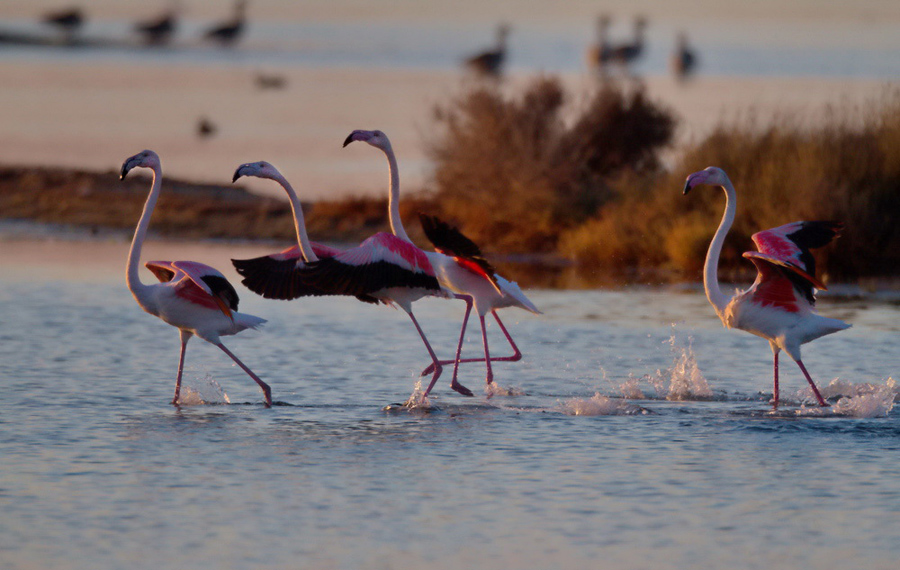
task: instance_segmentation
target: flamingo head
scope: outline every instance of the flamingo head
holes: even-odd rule
[[[246,163],[239,166],[233,174],[232,182],[236,182],[240,177],[252,177],[272,179],[276,180],[281,178],[280,172],[271,164],[265,161]]]
[[[387,152],[391,149],[391,145],[387,136],[383,131],[377,130],[368,131],[366,130],[354,130],[345,140],[343,144],[344,147],[355,141],[363,141],[375,147]]]
[[[160,160],[157,154],[151,150],[145,150],[132,156],[125,160],[122,166],[120,176],[120,180],[124,180],[127,174],[134,168],[139,167],[143,167],[157,169],[160,165]]]
[[[729,179],[725,171],[718,167],[710,166],[703,170],[690,174],[686,179],[683,193],[686,195],[693,187],[703,184],[717,186],[723,186],[729,183]]]

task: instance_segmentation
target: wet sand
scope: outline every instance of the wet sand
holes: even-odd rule
[[[261,90],[253,84],[257,71],[249,67],[212,67],[201,70],[189,66],[131,65],[117,63],[83,64],[0,62],[0,162],[11,164],[117,170],[126,157],[146,147],[160,152],[166,173],[189,181],[228,182],[235,167],[242,162],[265,159],[275,163],[293,182],[305,199],[332,198],[350,194],[378,194],[385,190],[387,175],[383,157],[366,146],[340,147],[347,134],[355,128],[379,128],[389,133],[399,157],[404,187],[413,190],[427,184],[430,169],[425,145],[436,132],[432,114],[435,104],[445,102],[464,87],[460,74],[454,71],[339,69],[292,67],[282,71],[289,86],[283,90]],[[678,137],[681,142],[700,138],[721,120],[732,120],[751,111],[762,121],[774,115],[817,119],[830,107],[851,107],[878,100],[888,86],[885,81],[820,78],[699,77],[683,86],[668,77],[651,77],[644,79],[649,97],[671,108],[682,120]],[[572,73],[563,77],[577,102],[590,87],[591,79]],[[204,139],[197,135],[199,118],[207,117],[218,127],[215,135]],[[254,180],[250,186],[255,191],[278,194],[272,184]],[[532,76],[512,76],[511,87],[529,81]]]

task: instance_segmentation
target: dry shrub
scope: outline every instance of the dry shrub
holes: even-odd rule
[[[608,180],[625,170],[644,172],[658,168],[657,152],[671,140],[675,122],[669,113],[648,102],[641,91],[628,94],[613,86],[597,90],[583,110],[571,112],[559,80],[544,77],[530,84],[520,96],[506,96],[495,86],[478,86],[436,111],[436,119],[443,132],[429,148],[435,163],[435,197],[444,215],[458,222],[465,233],[490,250],[547,252],[555,250],[560,233],[592,217],[614,194]]]
[[[723,192],[710,188],[699,188],[684,198],[681,192],[686,175],[714,164],[726,170],[738,191],[738,215],[723,248],[720,265],[723,278],[750,278],[755,268],[740,257],[742,252],[754,248],[749,236],[755,232],[799,220],[840,220],[847,226],[841,238],[817,253],[822,271],[837,279],[897,275],[900,271],[900,165],[900,93],[895,92],[868,107],[868,117],[838,109],[810,128],[782,117],[761,129],[758,124],[721,125],[705,139],[686,150],[670,174],[641,181],[629,181],[632,189],[618,191],[619,199],[582,227],[568,232],[561,244],[561,252],[581,262],[604,265],[614,263],[657,264],[679,270],[683,276],[698,277],[707,245],[721,218],[724,207]]]

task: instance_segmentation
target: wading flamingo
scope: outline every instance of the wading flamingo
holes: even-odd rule
[[[602,78],[606,75],[607,67],[610,61],[612,53],[612,49],[608,39],[608,30],[612,20],[608,14],[601,14],[597,20],[597,39],[596,43],[588,48],[586,57],[589,69],[593,70],[599,73]]]
[[[146,266],[161,282],[147,286],[140,281],[138,267],[142,247],[153,211],[160,193],[162,177],[160,158],[152,150],[145,150],[127,159],[121,168],[121,180],[135,167],[151,168],[153,175],[151,190],[133,238],[126,269],[126,284],[142,309],[180,330],[181,348],[173,402],[173,406],[178,404],[187,342],[194,335],[220,348],[258,384],[264,393],[267,407],[271,406],[271,388],[255,374],[221,343],[220,336],[233,335],[249,328],[256,328],[265,323],[265,319],[237,312],[239,298],[235,290],[223,275],[214,268],[192,261],[162,261],[146,262]]]
[[[496,31],[496,43],[494,48],[470,57],[464,61],[464,66],[480,76],[498,79],[502,76],[506,56],[507,44],[507,39],[511,27],[507,24],[498,24]]]
[[[236,269],[244,278],[242,283],[251,290],[267,298],[292,299],[305,296],[338,295],[356,296],[361,301],[399,306],[408,314],[432,359],[434,371],[429,389],[436,382],[442,371],[442,366],[412,310],[412,303],[426,296],[444,297],[450,295],[440,285],[427,255],[409,242],[384,232],[375,234],[358,246],[342,251],[310,242],[307,233],[301,203],[292,186],[280,172],[267,161],[239,165],[233,176],[233,182],[243,176],[270,179],[280,184],[289,197],[293,214],[298,245],[276,254],[248,260],[232,260]],[[467,388],[457,384],[454,389],[471,394]],[[428,394],[427,390],[422,396],[423,400]]]
[[[754,234],[752,238],[759,251],[748,251],[742,255],[751,260],[758,270],[757,278],[749,289],[737,293],[730,299],[721,291],[717,276],[718,263],[724,240],[735,219],[736,205],[736,192],[726,173],[718,167],[709,167],[687,177],[683,193],[687,194],[694,187],[703,184],[722,187],[726,195],[725,213],[709,247],[704,267],[704,284],[707,298],[726,327],[744,330],[768,340],[774,356],[774,384],[773,407],[777,408],[779,400],[779,353],[782,349],[796,362],[809,383],[820,406],[827,406],[801,359],[801,345],[828,334],[843,330],[852,326],[839,320],[818,315],[814,310],[814,287],[825,291],[826,287],[815,277],[815,260],[809,250],[825,246],[838,236],[843,227],[841,223],[830,221],[804,221],[791,223]]]
[[[210,40],[215,41],[224,46],[229,46],[235,43],[243,34],[246,21],[246,0],[238,0],[235,4],[235,12],[231,20],[225,22],[214,26],[208,29],[204,34],[204,38]]]
[[[522,354],[497,314],[496,309],[507,307],[518,307],[536,314],[541,313],[524,294],[515,282],[511,282],[498,275],[482,256],[478,247],[456,229],[433,217],[421,216],[423,229],[438,251],[427,253],[442,286],[453,293],[456,298],[464,300],[467,304],[455,360],[439,362],[443,364],[455,363],[451,387],[458,386],[457,377],[458,367],[461,362],[486,362],[486,382],[489,386],[493,381],[492,361],[519,361]],[[362,141],[382,151],[387,157],[389,168],[389,220],[394,235],[411,243],[403,225],[399,209],[399,174],[396,158],[388,137],[381,131],[354,130],[345,140],[344,147],[355,141]],[[467,323],[473,304],[480,319],[485,358],[460,359]],[[490,356],[484,316],[489,312],[492,314],[514,352],[512,356],[502,357]],[[430,373],[431,366],[423,370],[423,375]]]

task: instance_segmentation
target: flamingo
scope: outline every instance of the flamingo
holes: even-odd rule
[[[726,173],[719,167],[710,167],[687,176],[683,193],[687,194],[694,187],[703,184],[722,187],[727,197],[724,215],[709,247],[704,267],[704,285],[707,297],[726,328],[737,328],[767,339],[773,352],[774,366],[774,385],[773,408],[777,409],[779,401],[779,354],[782,350],[796,362],[809,384],[820,406],[828,406],[801,360],[801,345],[823,336],[849,328],[849,324],[836,319],[819,316],[814,309],[814,288],[825,290],[825,285],[815,277],[815,260],[809,250],[826,246],[842,231],[843,224],[831,221],[799,221],[756,233],[751,237],[759,251],[744,252],[742,256],[754,262],[758,272],[755,282],[747,291],[739,291],[730,299],[721,291],[717,276],[718,262],[725,237],[734,222],[736,207],[736,191]]]
[[[126,282],[139,307],[180,330],[181,350],[172,405],[178,405],[187,342],[194,335],[218,347],[224,352],[261,387],[265,396],[266,407],[272,406],[271,389],[220,341],[220,336],[233,335],[249,328],[255,329],[267,321],[256,316],[237,312],[239,299],[235,289],[219,271],[201,263],[190,261],[154,261],[144,264],[161,282],[148,285],[141,282],[138,272],[139,259],[151,216],[160,192],[162,176],[160,158],[152,150],[145,150],[125,160],[120,174],[123,180],[132,169],[142,167],[151,169],[153,174],[151,189],[133,238],[126,268]]]
[[[453,293],[455,298],[466,301],[466,309],[455,359],[450,361],[441,361],[441,365],[455,363],[451,387],[458,386],[457,377],[459,364],[466,362],[486,362],[486,385],[493,383],[492,361],[518,361],[523,356],[495,310],[506,307],[517,307],[536,314],[542,314],[537,308],[523,293],[517,283],[509,281],[498,275],[482,255],[478,247],[456,229],[433,217],[421,215],[420,219],[426,234],[438,251],[426,253],[442,286]],[[399,175],[397,161],[388,136],[382,131],[355,130],[345,139],[344,146],[356,141],[362,141],[382,151],[387,157],[389,168],[389,221],[394,235],[412,244],[404,228],[399,209]],[[473,304],[479,315],[485,358],[460,359],[466,328]],[[488,312],[492,314],[514,352],[510,357],[491,357],[484,318]],[[427,375],[432,370],[430,365],[422,374]]]
[[[246,0],[238,0],[235,4],[235,13],[231,20],[225,22],[208,29],[204,35],[205,39],[216,41],[225,46],[229,46],[238,40],[243,33],[246,20]]]
[[[690,47],[688,42],[686,33],[680,32],[677,37],[675,49],[671,55],[670,60],[670,68],[678,81],[684,81],[693,73],[697,63],[697,58],[694,52]]]
[[[647,20],[643,17],[636,17],[634,24],[634,38],[632,42],[609,48],[609,57],[610,61],[617,63],[624,68],[628,66],[643,54],[644,42],[644,31],[647,25]]]
[[[270,179],[280,184],[290,198],[298,244],[279,253],[250,260],[232,260],[236,269],[244,278],[242,283],[254,292],[267,298],[292,299],[304,296],[333,295],[348,295],[357,297],[360,301],[398,306],[408,314],[432,359],[433,375],[429,389],[422,396],[423,402],[442,372],[442,363],[438,358],[413,312],[412,303],[426,296],[449,296],[439,283],[433,267],[425,253],[408,241],[383,232],[375,234],[357,246],[343,251],[312,242],[308,238],[301,202],[290,183],[273,165],[264,161],[239,165],[233,176],[233,182],[244,176]],[[452,386],[458,392],[472,394],[469,389],[457,383]]]
[[[611,47],[608,38],[608,29],[611,23],[610,15],[602,14],[597,18],[597,41],[595,45],[589,47],[587,54],[587,58],[589,67],[596,70],[603,77],[606,73],[606,68],[609,63],[611,56]]]
[[[178,24],[178,15],[180,6],[176,1],[166,12],[155,18],[139,22],[135,26],[135,31],[144,37],[145,42],[149,45],[162,45],[168,42],[176,31]]]
[[[74,43],[76,32],[81,29],[87,19],[82,9],[78,6],[74,6],[69,8],[63,9],[46,14],[42,18],[42,22],[51,26],[58,28],[63,34],[63,38],[65,42],[70,44]]]
[[[509,25],[505,24],[501,24],[497,26],[496,35],[496,43],[495,47],[468,58],[464,62],[465,66],[479,75],[486,77],[499,78],[502,74],[506,56],[506,44],[510,29]]]

